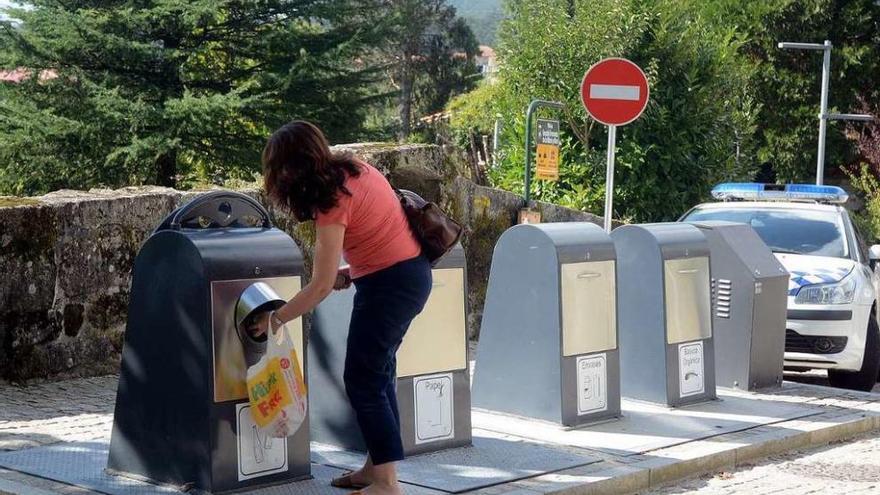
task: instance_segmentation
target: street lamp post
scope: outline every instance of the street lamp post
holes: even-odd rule
[[[827,120],[871,121],[875,118],[871,115],[859,114],[828,114],[828,100],[830,81],[830,71],[832,44],[830,40],[825,40],[823,44],[813,43],[783,42],[778,43],[779,49],[812,50],[823,50],[823,60],[819,120],[819,135],[816,180],[817,185],[822,185],[824,181],[824,169],[826,134]]]

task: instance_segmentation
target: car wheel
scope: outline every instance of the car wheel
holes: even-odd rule
[[[855,372],[838,370],[828,370],[828,377],[831,385],[835,387],[855,390],[868,391],[872,390],[880,376],[880,331],[876,318],[872,315],[869,319],[866,340],[865,353],[861,369]]]

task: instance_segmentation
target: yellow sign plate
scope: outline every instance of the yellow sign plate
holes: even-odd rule
[[[537,144],[536,171],[536,179],[541,180],[555,181],[559,179],[559,146],[548,144]]]

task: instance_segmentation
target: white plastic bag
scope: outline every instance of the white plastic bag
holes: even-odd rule
[[[257,426],[264,435],[277,438],[291,436],[302,426],[307,414],[307,392],[298,356],[286,325],[272,330],[272,318],[270,317],[266,354],[254,365],[247,369],[247,385],[253,419]]]

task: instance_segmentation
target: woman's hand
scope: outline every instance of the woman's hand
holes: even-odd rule
[[[339,268],[333,288],[336,290],[344,290],[349,288],[352,284],[352,280],[350,274],[350,270],[348,266],[343,267]]]

